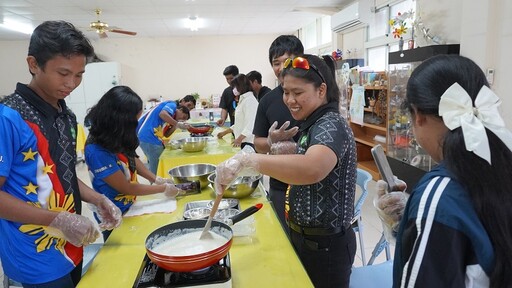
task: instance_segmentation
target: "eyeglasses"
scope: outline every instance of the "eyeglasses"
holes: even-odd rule
[[[300,57],[297,57],[293,58],[289,58],[285,60],[284,64],[284,68],[286,69],[290,68],[290,64],[292,69],[293,68],[297,68],[305,70],[309,70],[311,69],[317,73],[317,74],[321,79],[323,83],[326,83],[325,79],[315,65],[309,63],[309,62],[306,58]]]

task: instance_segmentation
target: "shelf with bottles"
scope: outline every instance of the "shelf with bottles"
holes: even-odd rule
[[[437,54],[458,54],[460,45],[456,44],[448,45],[434,45],[398,52],[393,52],[389,53],[389,64],[388,79],[389,85],[388,122],[387,156],[409,166],[403,170],[410,170],[413,166],[423,173],[432,169],[435,163],[425,150],[420,147],[415,138],[412,131],[412,127],[411,118],[407,109],[402,106],[406,96],[407,82],[413,70],[423,61]],[[400,171],[393,171],[399,177]],[[408,183],[409,186],[416,183]]]

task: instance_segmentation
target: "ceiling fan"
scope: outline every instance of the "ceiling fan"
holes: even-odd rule
[[[90,23],[90,30],[94,31],[99,34],[99,38],[104,38],[108,37],[106,32],[120,33],[122,34],[131,35],[133,36],[137,34],[136,32],[122,30],[118,27],[113,26],[109,26],[106,22],[102,22],[100,19],[101,9],[95,9],[95,12],[97,16],[97,21],[94,21]]]

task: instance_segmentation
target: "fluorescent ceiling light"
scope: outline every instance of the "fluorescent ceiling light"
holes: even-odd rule
[[[193,16],[192,16],[188,18],[187,23],[187,27],[190,28],[191,31],[198,31],[199,27],[199,19],[197,17]]]
[[[32,25],[15,21],[11,20],[6,20],[2,23],[0,23],[0,27],[2,27],[13,31],[20,32],[26,34],[32,34],[34,28]]]

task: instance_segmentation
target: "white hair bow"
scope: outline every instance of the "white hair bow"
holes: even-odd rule
[[[491,164],[491,154],[488,140],[485,128],[491,130],[497,137],[501,139],[508,148],[512,151],[512,134],[505,126],[504,122],[499,113],[498,108],[501,104],[501,100],[487,86],[483,86],[479,92],[475,100],[475,107],[472,106],[472,100],[468,94],[458,83],[455,83],[447,89],[441,97],[439,107],[439,115],[442,117],[445,124],[451,131],[461,126],[463,133],[466,149],[473,152],[477,155]]]

